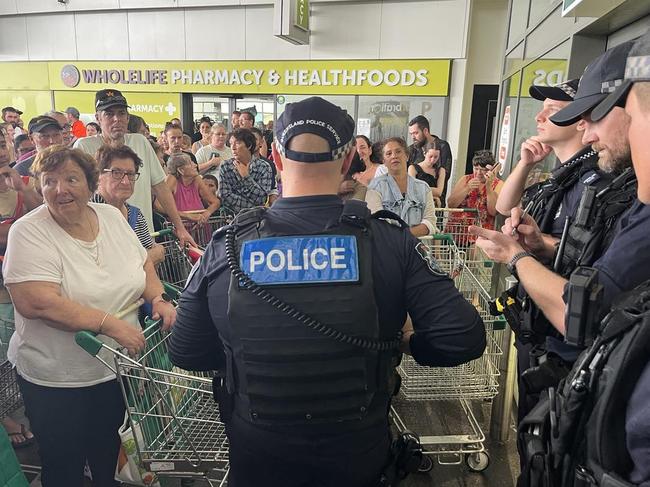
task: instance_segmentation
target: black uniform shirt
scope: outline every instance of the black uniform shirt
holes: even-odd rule
[[[484,325],[475,308],[469,304],[455,288],[452,280],[429,265],[416,249],[419,241],[407,231],[382,221],[372,221],[373,275],[380,327],[385,330],[400,330],[409,312],[416,332],[411,338],[410,345],[413,356],[420,364],[434,366],[451,366],[460,364],[481,356],[486,344]],[[226,262],[224,231],[214,237],[190,278],[180,300],[177,319],[170,338],[169,351],[172,362],[186,370],[208,370],[223,367],[223,346],[230,347],[231,340],[227,315],[230,272]],[[279,199],[267,212],[265,218],[272,220],[274,229],[290,235],[319,232],[340,218],[343,206],[338,196],[311,196]]]

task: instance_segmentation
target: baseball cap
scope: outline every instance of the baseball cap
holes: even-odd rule
[[[555,124],[561,126],[571,125],[579,121],[581,117],[599,104],[623,82],[625,67],[625,61],[633,43],[629,41],[608,50],[589,64],[582,75],[574,101],[549,119]]]
[[[354,135],[355,123],[347,111],[319,97],[311,97],[302,101],[288,104],[284,111],[275,124],[276,144],[279,152],[289,159],[301,162],[321,162],[337,160],[344,156],[353,146],[355,142]],[[329,142],[330,152],[322,153],[309,153],[288,149],[289,142],[293,137],[305,133],[316,134]]]
[[[631,87],[637,81],[650,81],[650,30],[633,44],[626,61],[626,66],[623,83],[601,103],[593,110],[591,116],[592,120],[597,121],[605,117],[615,106],[624,107]]]
[[[130,108],[128,104],[126,99],[119,90],[113,89],[104,89],[96,92],[95,101],[95,107],[96,111],[101,111],[113,106],[122,106],[126,108]]]
[[[62,128],[56,119],[48,116],[38,116],[30,120],[28,126],[28,131],[31,135],[31,133],[40,132],[46,128],[53,127],[59,130],[62,130]]]
[[[12,106],[7,106],[2,109],[2,113],[11,112],[17,113],[18,115],[22,115],[23,113],[23,112],[17,109]]]
[[[579,78],[576,78],[550,86],[532,85],[530,86],[529,91],[530,96],[540,101],[544,101],[545,99],[549,99],[561,101],[568,101],[570,102],[574,100],[579,84]]]

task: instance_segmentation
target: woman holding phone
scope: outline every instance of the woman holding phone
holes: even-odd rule
[[[225,145],[227,135],[225,126],[220,123],[215,123],[210,130],[210,143],[204,146],[197,151],[196,156],[199,167],[199,174],[203,176],[210,174],[218,177],[219,171],[219,167],[223,161],[227,160],[233,157],[231,149]]]

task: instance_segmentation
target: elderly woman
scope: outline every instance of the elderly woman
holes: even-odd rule
[[[446,177],[446,171],[444,167],[441,167],[440,160],[440,148],[438,140],[435,140],[426,144],[423,148],[425,158],[422,162],[409,166],[408,170],[408,174],[415,178],[423,181],[428,184],[431,190],[434,201],[438,206],[442,206],[440,201],[444,199],[444,193]]]
[[[80,330],[94,330],[107,345],[124,347],[132,356],[144,348],[144,338],[138,322],[137,310],[118,318],[116,313],[142,297],[153,306],[153,318],[161,318],[165,330],[175,321],[175,309],[167,300],[152,263],[120,211],[109,205],[88,202],[98,183],[98,166],[92,157],[79,150],[53,146],[38,154],[32,169],[39,179],[45,203],[16,222],[10,230],[3,271],[4,280],[13,300],[16,311],[16,330],[10,342],[9,355],[17,370],[18,381],[32,429],[39,441],[39,451],[42,462],[42,483],[44,487],[82,486],[84,465],[89,462],[95,486],[112,486],[120,443],[118,429],[123,421],[125,409],[117,379],[111,371],[75,344],[74,333]]]
[[[233,156],[231,149],[225,145],[227,135],[225,126],[220,123],[215,123],[210,130],[210,143],[200,148],[196,154],[197,161],[199,165],[199,170],[202,175],[211,174],[218,177],[219,167],[222,162],[229,159]]]
[[[149,232],[147,223],[140,209],[127,203],[126,200],[131,197],[134,191],[135,182],[140,175],[139,171],[143,163],[136,153],[127,146],[114,147],[105,145],[100,148],[95,156],[99,166],[99,183],[97,191],[91,200],[98,203],[106,203],[118,208],[136,234],[141,244],[147,251],[148,256],[154,265],[163,261],[165,254],[164,248],[160,245],[155,243]]]
[[[207,186],[199,175],[196,164],[185,154],[176,154],[171,156],[167,162],[168,175],[166,181],[174,197],[175,203],[181,217],[199,222],[204,224],[214,212],[220,208],[221,203],[219,199]],[[203,201],[209,205],[204,209]],[[202,210],[200,213],[196,213],[198,210]]]
[[[383,148],[384,165],[389,173],[374,178],[368,188],[377,191],[381,194],[383,209],[394,212],[404,220],[410,227],[411,233],[417,237],[429,235],[436,232],[434,205],[432,196],[429,186],[424,182],[416,179],[408,175],[407,170],[408,149],[404,139],[397,137],[386,139]]]
[[[447,199],[447,205],[451,208],[466,208],[475,210],[466,212],[452,213],[449,218],[447,226],[448,231],[461,235],[457,239],[459,244],[466,244],[475,241],[475,237],[467,235],[467,229],[470,225],[474,225],[493,230],[496,213],[496,202],[503,183],[496,175],[500,165],[496,163],[491,151],[484,150],[476,152],[472,160],[473,172],[459,179]]]

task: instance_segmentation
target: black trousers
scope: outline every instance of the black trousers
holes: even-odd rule
[[[229,487],[375,487],[378,483],[381,472],[387,461],[390,447],[390,438],[387,426],[333,436],[329,434],[308,434],[302,435],[273,432],[259,428],[241,419],[235,414],[226,426],[230,445],[230,464]]]
[[[47,487],[83,487],[83,471],[87,461],[93,474],[93,487],[113,487],[117,485],[114,476],[120,444],[118,430],[124,419],[125,408],[120,389],[116,380],[93,386],[77,388],[57,388],[40,386],[27,381],[19,376],[18,383],[24,399],[26,414],[38,443],[42,466],[42,486]]]

